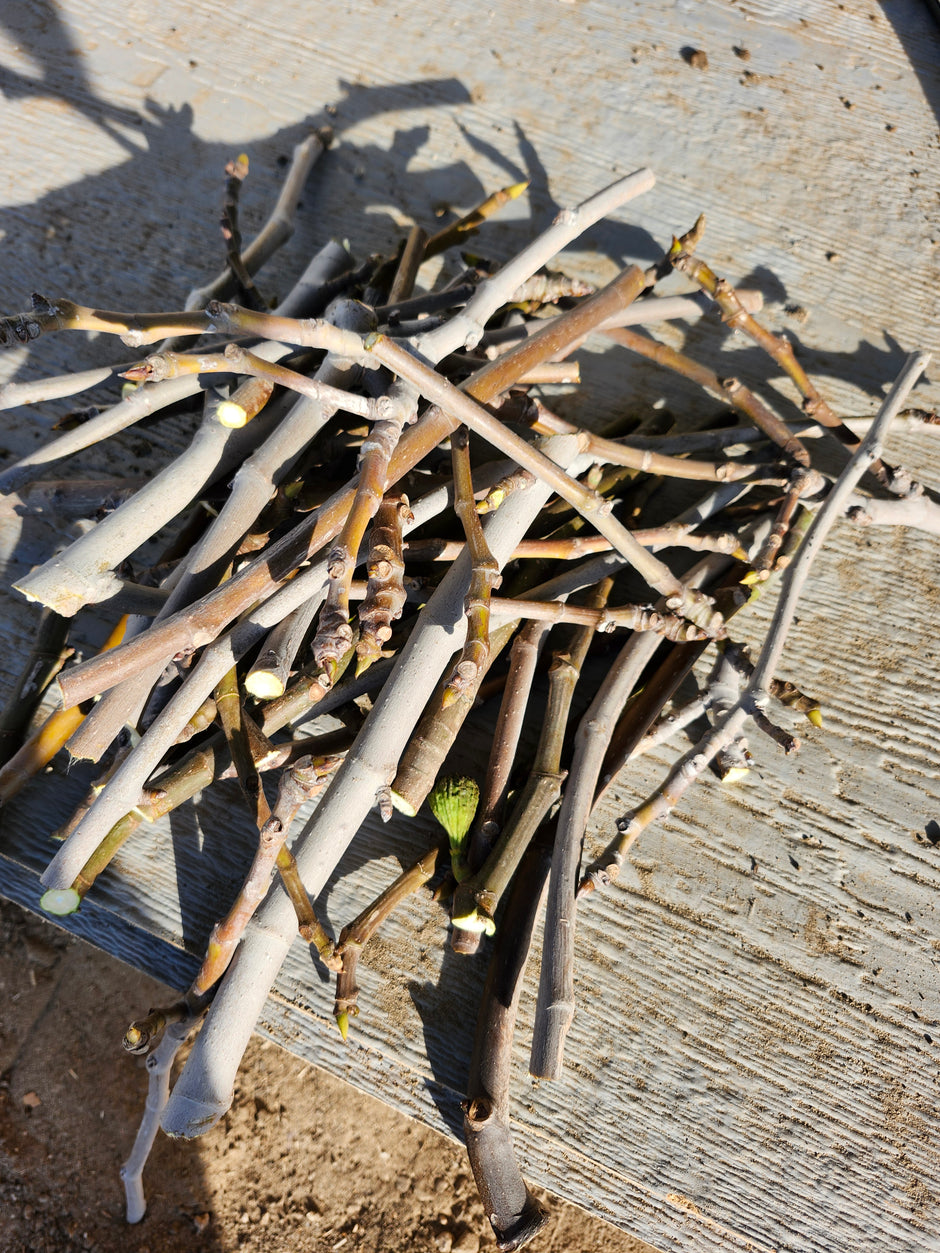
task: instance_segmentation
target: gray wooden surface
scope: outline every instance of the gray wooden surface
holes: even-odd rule
[[[116,307],[168,308],[216,267],[220,170],[240,150],[252,158],[243,211],[248,232],[261,221],[283,158],[310,123],[334,123],[340,141],[312,177],[294,239],[271,269],[277,287],[330,235],[347,234],[359,251],[390,246],[402,221],[432,224],[435,207],[467,208],[491,187],[527,175],[533,188],[487,235],[487,250],[505,257],[561,206],[645,163],[659,174],[656,190],[572,250],[571,266],[601,280],[630,258],[648,262],[704,208],[710,223],[702,253],[721,273],[764,292],[770,325],[787,329],[837,409],[868,414],[910,348],[937,349],[939,37],[926,5],[745,0],[740,3],[558,3],[279,4],[276,19],[255,4],[68,2],[6,7],[0,19],[4,154],[0,217],[4,312],[21,307],[32,289]],[[824,704],[825,730],[800,729],[805,747],[791,762],[763,743],[750,781],[732,790],[707,779],[667,822],[643,836],[617,888],[582,910],[578,969],[579,1004],[562,1081],[534,1085],[525,1072],[532,996],[524,998],[517,1060],[516,1139],[529,1176],[667,1250],[911,1250],[938,1247],[939,821],[935,679],[940,619],[935,538],[842,527],[820,563],[786,656],[786,672]],[[456,1125],[481,967],[448,953],[441,912],[429,903],[390,923],[362,969],[362,1011],[344,1048],[330,1019],[332,991],[297,944],[265,1013],[264,1031],[305,1057],[445,1131]],[[251,856],[251,835],[231,793],[212,794],[132,840],[69,927],[177,987],[189,978],[208,931]],[[50,831],[82,794],[81,773],[38,781],[0,819],[0,891],[34,908]],[[337,930],[428,839],[428,823],[366,826],[321,902]],[[584,399],[601,418],[664,400],[676,411],[701,399],[611,351],[586,355]],[[3,358],[4,377],[32,377],[123,355],[118,345],[63,336]],[[163,463],[183,432],[171,422],[82,455],[80,473]],[[41,521],[5,517],[6,583],[57,539]],[[3,415],[0,443],[11,459],[43,440],[64,403]],[[658,781],[670,757],[667,751],[633,771],[591,836],[606,841],[614,817]],[[0,677],[8,686],[35,611],[5,594]],[[897,430],[889,451],[938,484],[936,436]],[[725,371],[764,381],[774,372],[745,344],[728,344]],[[670,333],[703,356],[724,339],[711,323]],[[757,637],[772,605],[764,604],[746,629]],[[687,49],[706,51],[706,71],[687,64]],[[932,382],[918,396],[936,406],[940,391]]]

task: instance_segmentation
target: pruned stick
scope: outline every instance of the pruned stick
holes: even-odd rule
[[[291,826],[301,806],[324,789],[326,779],[337,764],[336,758],[320,759],[305,756],[283,772],[275,805],[260,828],[258,849],[248,874],[236,899],[225,918],[213,927],[204,961],[191,986],[191,993],[201,996],[217,982],[227,967],[238,940],[267,890],[281,849],[289,834]]]
[[[457,700],[444,703],[443,694],[446,687],[446,678],[442,678],[423,712],[403,753],[390,786],[392,802],[397,809],[411,816],[417,813],[431,791],[447,755],[473,706],[477,691],[489,667],[508,643],[519,623],[515,619],[494,629],[484,667],[473,675],[472,681],[458,694]]]
[[[574,1014],[573,963],[575,898],[582,838],[593,803],[596,783],[615,721],[660,642],[654,635],[635,635],[626,642],[577,728],[570,780],[565,792],[557,823],[541,971],[530,1062],[530,1073],[543,1078],[555,1078],[560,1073],[563,1043]]]
[[[188,505],[206,485],[241,463],[268,431],[264,418],[239,431],[222,427],[211,412],[205,416],[187,449],[121,507],[59,554],[13,584],[26,597],[40,602],[71,618],[84,605],[105,600],[119,592],[121,581],[113,569]]]
[[[358,611],[360,637],[356,646],[358,674],[381,657],[384,644],[391,638],[393,622],[400,618],[406,599],[403,577],[404,571],[402,527],[404,522],[413,520],[408,498],[400,492],[386,494],[378,508],[371,531],[367,561],[368,581],[365,598]]]
[[[673,349],[637,332],[623,328],[605,330],[610,340],[691,380],[730,406],[745,414],[759,430],[799,464],[809,466],[809,455],[805,447],[789,426],[739,380],[731,377],[722,379],[715,372]]]
[[[404,426],[411,415],[411,396],[400,384],[393,384],[384,398],[382,414],[373,424],[368,437],[362,444],[359,474],[356,490],[341,531],[328,552],[329,581],[326,602],[321,612],[317,634],[312,645],[313,654],[330,679],[338,661],[352,641],[352,629],[350,623],[349,590],[365,531],[380,504],[387,487],[389,466]]]
[[[226,177],[225,194],[220,225],[226,245],[226,257],[229,269],[245,302],[249,307],[262,309],[266,307],[243,260],[241,234],[238,216],[238,205],[242,183],[249,173],[249,157],[243,153],[227,163],[225,169]]]
[[[388,293],[387,301],[388,305],[398,305],[411,296],[419,268],[426,255],[427,234],[422,227],[415,225],[409,231],[397,270]]]
[[[295,214],[308,174],[332,140],[332,132],[327,128],[314,131],[294,147],[290,165],[274,208],[258,235],[242,251],[242,261],[249,274],[255,274],[264,263],[292,234]],[[190,292],[185,301],[185,309],[203,309],[209,300],[226,298],[234,289],[235,284],[230,268],[226,268],[209,283]]]
[[[233,665],[222,677],[215,688],[214,697],[220,723],[242,793],[251,814],[253,823],[260,829],[265,826],[271,811],[262,787],[254,753],[250,744],[246,724],[247,716],[243,707],[236,669]]]
[[[619,629],[656,633],[667,639],[680,642],[703,641],[709,638],[703,630],[677,615],[661,611],[649,605],[623,605],[600,609],[551,601],[493,597],[490,604],[491,613],[498,620],[508,615],[551,622],[584,625],[604,634]]]
[[[547,1220],[547,1211],[530,1193],[522,1177],[514,1151],[509,1120],[509,1104],[513,1038],[522,983],[551,858],[550,841],[536,840],[529,848],[516,875],[494,945],[478,1016],[464,1111],[464,1132],[470,1164],[485,1211],[501,1251],[519,1248],[537,1234]]]
[[[469,451],[469,434],[465,426],[460,426],[450,439],[454,484],[454,510],[461,522],[471,562],[471,577],[466,599],[467,630],[461,654],[444,688],[441,701],[445,708],[469,690],[478,687],[489,655],[489,618],[491,592],[502,582],[497,565],[487,546],[479,516],[475,506]]]
[[[723,319],[729,326],[746,334],[774,360],[791,380],[803,398],[802,411],[835,434],[845,444],[853,450],[859,447],[858,437],[832,411],[798,361],[790,343],[784,336],[775,336],[764,328],[742,304],[730,283],[717,275],[693,253],[695,244],[704,224],[704,216],[700,218],[688,235],[674,240],[667,259],[675,269],[686,274],[710,296],[722,311]],[[884,486],[900,495],[919,494],[906,475],[899,476],[879,458],[875,458],[870,468]]]
[[[499,211],[504,205],[517,198],[529,187],[529,181],[525,180],[511,185],[492,193],[473,209],[428,239],[424,246],[423,255],[425,259],[434,256],[450,247],[462,243],[467,236],[476,233],[482,223]]]
[[[511,772],[523,726],[538,657],[552,624],[533,620],[526,624],[513,641],[510,656],[510,667],[504,689],[479,806],[469,844],[467,858],[471,871],[476,871],[484,862],[501,827],[502,814]]]
[[[779,468],[756,466],[729,460],[717,463],[694,460],[686,457],[669,456],[646,449],[631,449],[628,439],[622,442],[603,438],[586,431],[588,449],[600,464],[625,466],[646,473],[680,479],[719,482],[728,482],[746,478],[756,478],[770,471],[776,482],[780,480]],[[551,412],[540,401],[536,400],[537,428],[552,433],[577,433],[579,429]]]
[[[140,1223],[146,1212],[146,1202],[142,1179],[142,1174],[158,1131],[161,1117],[169,1095],[171,1071],[177,1054],[199,1017],[197,1013],[168,1024],[160,1042],[147,1059],[148,1088],[145,1107],[131,1153],[121,1167],[120,1174],[125,1189],[126,1221],[130,1224]]]
[[[188,375],[202,375],[215,373],[247,375],[266,382],[269,388],[280,385],[316,401],[332,412],[340,410],[368,418],[376,417],[376,403],[368,398],[328,384],[317,378],[309,378],[295,370],[269,361],[239,344],[231,343],[220,353],[188,353],[166,352],[148,356],[145,361],[126,371],[124,377],[137,381],[156,382]],[[227,416],[224,409],[220,418],[225,425],[236,425]]]
[[[670,523],[659,527],[637,529],[633,533],[638,542],[651,549],[676,547],[701,552],[734,553],[740,548],[740,540],[732,531],[708,535],[692,534],[692,524]],[[611,544],[604,536],[577,536],[522,540],[513,555],[513,560],[531,559],[573,561],[597,553],[614,551]],[[464,540],[423,539],[406,541],[404,548],[406,556],[413,562],[449,562],[454,560],[464,548]]]
[[[316,596],[300,606],[273,628],[265,642],[260,653],[245,677],[245,687],[247,692],[260,699],[269,700],[282,696],[287,688],[291,670],[301,646],[309,631],[322,603],[322,597]]]
[[[362,948],[401,901],[421,888],[434,874],[444,846],[440,843],[433,846],[410,867],[401,873],[354,921],[343,928],[332,954],[331,968],[338,969],[333,1013],[341,1035],[346,1041],[350,1016],[359,1016],[358,997],[360,989],[356,981],[356,970]]]

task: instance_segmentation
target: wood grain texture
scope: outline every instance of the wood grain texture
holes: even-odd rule
[[[219,265],[216,223],[225,160],[245,149],[252,163],[241,206],[246,236],[262,222],[283,157],[311,123],[336,125],[340,142],[313,174],[294,236],[264,281],[281,291],[315,247],[340,230],[362,251],[390,246],[403,222],[433,227],[435,208],[468,209],[485,190],[528,175],[532,192],[487,229],[486,251],[508,257],[556,210],[644,163],[659,174],[657,188],[570,251],[571,268],[602,281],[628,260],[648,263],[704,209],[710,222],[701,253],[720,274],[764,292],[768,325],[787,330],[837,412],[871,412],[910,348],[937,349],[939,38],[926,6],[906,0],[891,5],[680,0],[668,9],[627,0],[477,4],[281,4],[276,24],[246,0],[81,5],[67,0],[55,12],[19,5],[0,19],[7,158],[0,196],[5,311],[22,306],[32,289],[125,308],[172,307]],[[521,1007],[514,1114],[520,1153],[531,1177],[667,1250],[913,1251],[937,1246],[940,869],[936,683],[939,618],[936,542],[925,537],[840,527],[818,567],[785,656],[785,674],[822,702],[826,728],[797,727],[805,746],[793,761],[751,735],[758,768],[735,790],[705,779],[667,822],[643,835],[617,888],[582,909],[577,968],[579,1002],[562,1081],[536,1085],[525,1076],[535,973]],[[427,902],[388,924],[360,968],[362,1014],[344,1048],[330,1018],[333,988],[299,945],[290,952],[262,1028],[277,1041],[428,1123],[455,1130],[483,967],[444,950],[443,914]],[[138,831],[69,927],[177,987],[190,979],[208,933],[251,859],[252,837],[233,788],[213,790],[164,824]],[[84,774],[57,768],[0,815],[0,891],[34,909],[51,830],[82,795]],[[711,412],[709,401],[616,350],[584,353],[580,399],[564,403],[606,418],[663,404],[683,419]],[[367,822],[320,903],[336,932],[428,841],[430,822]],[[81,455],[71,474],[162,466],[188,431],[174,418]],[[3,377],[31,377],[126,356],[119,344],[62,335],[0,359]],[[724,367],[766,394],[773,367],[709,320],[669,330],[668,341],[707,361],[724,344]],[[63,540],[48,523],[4,514],[5,584]],[[590,832],[593,845],[609,839],[614,819],[658,782],[673,754],[666,749],[631,771]],[[69,401],[3,414],[0,443],[11,460],[47,437],[48,419],[73,407]],[[0,681],[8,688],[35,611],[5,593]],[[888,453],[938,484],[936,437],[897,430]],[[773,605],[766,602],[739,631],[758,640]],[[705,50],[708,69],[690,67],[682,49]],[[917,402],[937,405],[940,389],[931,380]],[[99,642],[106,624],[89,622],[89,643]]]

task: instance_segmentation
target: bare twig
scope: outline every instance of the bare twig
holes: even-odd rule
[[[360,989],[356,981],[356,972],[361,950],[399,903],[424,885],[434,874],[442,848],[441,844],[436,844],[408,869],[402,872],[354,921],[343,928],[332,954],[331,968],[338,970],[333,1014],[343,1039],[347,1039],[349,1016],[359,1016],[358,997]]]
[[[500,930],[495,942],[479,1011],[465,1105],[464,1132],[470,1162],[485,1211],[501,1250],[513,1250],[527,1243],[546,1224],[547,1212],[526,1187],[515,1156],[509,1122],[509,1104],[512,1045],[522,981],[551,858],[549,842],[536,840],[530,847],[520,867],[508,899]]]

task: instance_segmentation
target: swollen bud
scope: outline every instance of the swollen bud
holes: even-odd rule
[[[479,802],[480,794],[478,785],[474,779],[466,776],[449,776],[438,780],[428,797],[428,803],[434,816],[447,833],[449,838],[453,873],[458,882],[467,877],[469,873],[465,857],[467,839]]]

